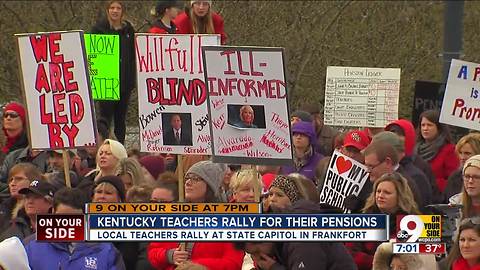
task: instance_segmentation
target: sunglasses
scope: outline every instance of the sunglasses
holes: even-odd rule
[[[5,112],[3,115],[4,118],[10,117],[11,118],[15,118],[19,117],[19,114],[16,112]]]

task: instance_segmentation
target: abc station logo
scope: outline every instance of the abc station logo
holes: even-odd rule
[[[396,237],[399,242],[437,242],[441,240],[441,220],[440,216],[436,215],[408,215],[401,217],[400,222],[398,222],[398,216],[397,219],[397,227],[398,231]]]

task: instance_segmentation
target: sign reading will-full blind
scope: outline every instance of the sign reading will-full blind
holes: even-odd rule
[[[120,43],[118,35],[92,34],[84,34],[86,52],[88,62],[91,88],[94,101],[95,100],[120,100],[120,95],[119,64]]]

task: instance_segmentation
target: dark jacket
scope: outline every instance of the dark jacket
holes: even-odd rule
[[[0,232],[2,232],[9,227],[11,219],[12,219],[12,212],[14,207],[15,207],[17,200],[11,197],[10,197],[6,199],[0,204]]]
[[[420,191],[420,185],[409,175],[409,171],[408,173],[405,168],[400,166],[397,170],[397,172],[401,174],[407,181],[412,192],[416,203],[419,209],[425,209],[423,208],[427,205],[424,204],[424,199],[422,198],[422,194]]]
[[[31,163],[37,167],[42,173],[48,172],[48,165],[47,161],[48,157],[48,152],[44,151],[34,157],[31,156],[31,152],[29,148],[18,149],[8,154],[0,168],[0,182],[7,182],[8,175],[11,168],[15,165],[19,163],[26,162]]]
[[[451,197],[463,191],[463,184],[462,169],[459,169],[456,171],[448,178],[448,182],[444,192],[445,196],[444,201],[444,203],[448,203],[450,197]]]
[[[23,239],[30,235],[34,233],[31,227],[30,220],[28,216],[26,214],[24,209],[21,209],[18,214],[17,218],[13,219],[10,224],[10,225],[4,232],[0,234],[0,242],[8,238],[15,236],[19,238],[19,239]]]
[[[412,155],[411,158],[413,162],[413,164],[423,172],[426,176],[430,184],[432,191],[432,203],[436,204],[444,202],[444,198],[437,185],[435,176],[429,163],[427,162],[418,155]]]
[[[70,251],[69,243],[59,242],[60,243],[50,242],[37,242],[33,235],[24,240],[25,249],[28,257],[30,266],[32,270],[55,269],[63,270],[72,269],[94,269],[115,270],[132,269],[126,268],[119,253],[111,243],[106,242],[102,243],[82,242],[74,245],[72,250]]]
[[[92,28],[91,31],[92,34],[112,34],[119,35],[120,39],[120,97],[130,95],[130,93],[135,86],[136,78],[136,68],[134,42],[135,35],[134,34],[134,29],[130,22],[124,21],[121,29],[117,30],[111,28],[107,18],[100,19]]]
[[[123,258],[123,260],[125,264],[126,269],[136,269],[136,266],[139,254],[139,242],[112,242],[115,247],[119,252]]]
[[[164,144],[167,145],[192,145],[192,137],[187,128],[182,127],[180,135],[180,142],[177,143],[176,139],[175,138],[174,130],[170,127],[166,132],[165,130],[164,140]]]
[[[171,21],[171,27],[167,27],[160,19],[157,19],[153,24],[151,28],[147,31],[150,33],[163,34],[175,34],[177,30],[177,28],[173,21]]]
[[[399,163],[402,170],[408,176],[416,183],[417,187],[422,187],[418,189],[420,193],[422,201],[423,207],[432,203],[432,189],[430,183],[425,174],[416,167],[413,163],[411,157],[405,156]]]
[[[285,269],[294,270],[298,269],[313,270],[342,270],[357,269],[352,258],[342,243],[330,242],[281,242],[275,244],[275,258],[278,262],[272,266],[271,270],[281,270]],[[282,211],[290,213],[301,214],[326,213],[319,205],[307,200],[299,200],[290,207]]]

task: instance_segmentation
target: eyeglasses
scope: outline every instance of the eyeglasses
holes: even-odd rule
[[[184,178],[186,184],[187,181],[193,184],[199,183],[199,182],[203,181],[203,179],[197,176],[191,175],[186,175]]]
[[[15,118],[19,117],[19,114],[17,112],[11,111],[13,112],[5,112],[3,115],[4,118],[10,117],[11,118]]]
[[[466,182],[470,180],[471,178],[474,181],[480,181],[480,175],[474,175],[467,174],[463,175],[463,180]]]
[[[383,163],[384,163],[385,159],[384,161],[382,161],[378,163],[375,165],[366,165],[367,171],[368,172],[370,172],[379,166]]]

